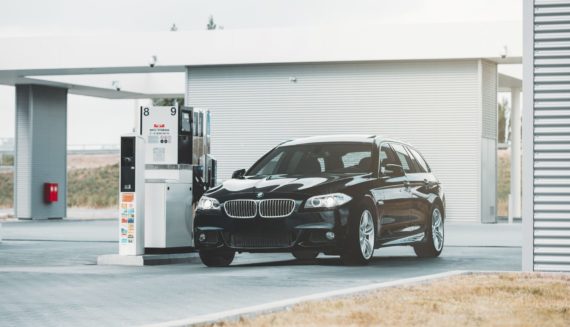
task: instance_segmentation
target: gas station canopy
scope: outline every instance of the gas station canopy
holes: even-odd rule
[[[372,61],[485,59],[500,64],[520,64],[522,60],[522,22],[490,22],[485,23],[460,23],[377,25],[353,27],[341,27],[290,29],[253,29],[146,33],[4,38],[0,39],[0,84],[10,85],[23,84],[37,84],[67,88],[69,93],[116,99],[134,98],[175,97],[184,96],[185,72],[187,66],[205,66]]]

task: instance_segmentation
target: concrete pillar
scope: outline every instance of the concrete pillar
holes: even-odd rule
[[[520,100],[521,94],[521,90],[517,88],[513,88],[511,91],[511,117],[510,115],[511,123],[511,168],[510,191],[509,222],[511,224],[514,218],[521,218],[521,204],[522,206],[521,197],[521,105]]]
[[[66,217],[67,163],[67,89],[38,85],[16,85],[16,133],[15,156],[15,179],[14,200],[15,216],[20,219],[38,219],[61,218]],[[50,203],[44,202],[44,183],[58,183],[58,201]]]

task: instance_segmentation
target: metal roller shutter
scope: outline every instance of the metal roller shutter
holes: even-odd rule
[[[534,270],[549,271],[570,271],[570,0],[560,1],[535,0],[534,5],[534,55],[533,86],[534,108],[533,133],[533,156],[534,160],[533,173],[533,264]]]
[[[224,66],[188,68],[187,103],[194,106],[209,108],[212,112],[212,153],[219,161],[219,178],[230,178],[232,170],[249,167],[258,158],[274,146],[287,139],[326,134],[379,134],[407,141],[415,145],[420,150],[445,186],[449,221],[462,222],[479,222],[481,211],[481,161],[482,133],[495,137],[495,123],[482,132],[482,78],[481,65],[485,66],[491,79],[496,80],[495,65],[475,60],[464,61],[380,62]],[[496,94],[490,94],[492,109],[496,110]],[[496,85],[492,84],[491,93],[496,92]]]

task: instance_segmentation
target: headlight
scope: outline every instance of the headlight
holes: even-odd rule
[[[330,194],[315,196],[310,198],[306,201],[305,208],[320,208],[329,209],[337,207],[342,205],[348,202],[352,199],[351,197],[342,193],[334,193]]]
[[[219,210],[220,208],[220,204],[218,200],[216,199],[205,196],[202,196],[200,199],[196,208],[198,210]]]

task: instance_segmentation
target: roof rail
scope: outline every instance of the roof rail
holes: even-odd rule
[[[295,139],[291,139],[284,141],[278,144],[278,146],[282,145],[286,143],[294,140]]]

